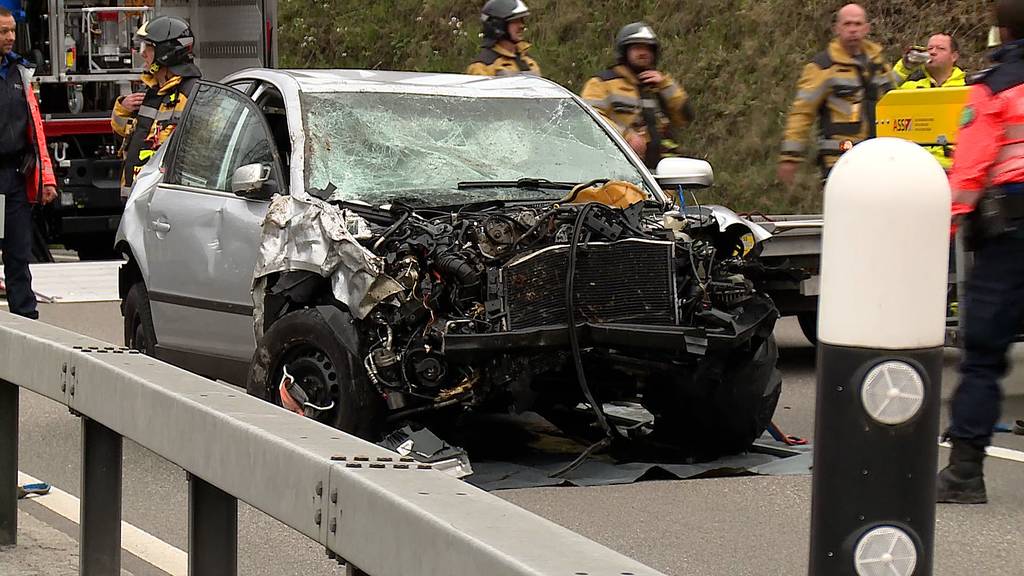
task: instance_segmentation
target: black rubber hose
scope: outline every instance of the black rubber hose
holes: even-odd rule
[[[456,255],[445,255],[438,258],[435,264],[438,270],[445,274],[453,276],[462,286],[469,287],[479,284],[480,280],[480,274],[472,264],[466,260]]]
[[[568,333],[578,384],[586,399],[591,405],[599,423],[609,439],[613,439],[615,435],[604,414],[602,408],[597,402],[588,384],[582,361],[578,332],[576,324],[574,281],[578,247],[583,231],[583,225],[586,217],[594,205],[589,203],[582,208],[577,216],[569,250],[566,283],[565,296],[568,324]],[[583,455],[587,455],[592,451],[589,451]]]

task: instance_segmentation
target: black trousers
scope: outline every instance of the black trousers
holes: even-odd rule
[[[993,428],[999,419],[1003,394],[1000,381],[1008,369],[1008,351],[1024,320],[1024,228],[989,240],[974,253],[974,264],[966,286],[966,294],[960,295],[962,324],[963,352],[960,368],[960,383],[953,397],[951,426],[948,431],[950,437],[969,441],[980,447],[990,443]]]
[[[29,268],[32,246],[32,207],[27,198],[24,176],[13,169],[0,169],[0,191],[5,197],[5,215],[4,238],[0,241],[9,312],[33,319],[38,319],[35,295],[31,286],[32,277]]]

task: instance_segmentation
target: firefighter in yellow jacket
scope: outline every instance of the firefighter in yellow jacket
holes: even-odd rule
[[[780,182],[791,185],[807,150],[813,124],[818,121],[818,163],[825,177],[841,154],[857,143],[875,136],[875,105],[884,94],[898,85],[901,80],[885,62],[882,47],[865,39],[871,29],[864,8],[856,4],[848,4],[837,12],[833,28],[836,36],[826,50],[816,55],[805,65],[798,83],[798,92],[789,112],[782,144],[778,175]]]
[[[636,22],[622,28],[616,38],[617,65],[589,79],[584,86],[581,96],[591,106],[601,113],[621,134],[649,168],[655,169],[661,158],[679,153],[678,132],[694,119],[694,114],[687,92],[667,74],[657,70],[659,42],[652,28],[643,22]]]
[[[925,50],[910,49],[894,66],[894,72],[904,80],[898,89],[908,90],[954,87],[962,87],[966,85],[966,73],[957,64],[959,57],[959,46],[955,38],[947,34],[934,34],[929,40]],[[952,166],[953,145],[945,146],[928,146],[927,148],[947,172]]]
[[[483,25],[483,44],[480,52],[466,70],[466,74],[488,76],[506,76],[520,74],[542,75],[537,61],[527,54],[531,44],[524,41],[525,19],[530,14],[529,9],[522,0],[489,0],[482,9],[481,18]]]
[[[194,62],[193,50],[194,36],[186,20],[164,16],[145,23],[136,33],[135,38],[147,67],[140,79],[147,87],[146,91],[121,97],[115,103],[110,122],[115,133],[123,138],[122,151],[124,161],[121,180],[121,197],[127,198],[135,178],[143,166],[159,147],[173,132],[186,106],[188,94],[201,74]]]

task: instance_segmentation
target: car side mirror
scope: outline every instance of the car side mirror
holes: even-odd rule
[[[278,192],[279,187],[276,181],[270,179],[271,166],[259,163],[254,163],[239,167],[234,172],[231,179],[231,191],[238,196],[248,199],[257,200],[263,200],[268,199]]]
[[[707,161],[690,158],[664,158],[658,164],[654,176],[662,188],[673,188],[681,186],[685,188],[707,188],[713,185],[714,175],[712,167]]]

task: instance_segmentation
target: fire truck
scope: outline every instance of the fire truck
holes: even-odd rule
[[[188,19],[196,38],[195,55],[205,78],[215,80],[246,67],[275,67],[277,60],[277,0],[0,0],[0,4],[14,12],[18,26],[17,52],[35,64],[34,78],[50,152],[59,183],[58,199],[49,206],[38,208],[34,217],[36,227],[35,258],[41,261],[50,260],[48,245],[61,244],[84,260],[114,257],[113,242],[123,208],[119,190],[121,141],[113,134],[108,117],[117,96],[144,89],[139,79],[144,64],[133,45],[133,34],[145,20],[164,15]]]

